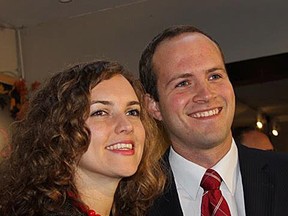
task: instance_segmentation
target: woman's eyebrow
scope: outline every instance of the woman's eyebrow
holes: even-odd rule
[[[91,101],[91,105],[94,104],[101,103],[99,104],[108,105],[112,105],[113,103],[109,101],[101,100],[93,100]]]
[[[99,104],[108,105],[113,105],[114,103],[110,101],[100,100],[92,100],[91,103],[91,105],[101,103]],[[129,106],[134,105],[139,105],[140,107],[140,102],[135,100],[136,101],[132,100],[134,101],[130,101],[126,104]]]
[[[138,101],[132,101],[128,102],[127,106],[128,104],[128,106],[135,105],[139,105],[140,107],[140,102]]]

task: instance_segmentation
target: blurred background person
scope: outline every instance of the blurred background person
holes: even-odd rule
[[[238,127],[234,129],[233,130],[233,136],[236,142],[239,143],[240,143],[248,147],[253,148],[264,150],[274,150],[274,147],[269,138],[265,133],[252,127]]]

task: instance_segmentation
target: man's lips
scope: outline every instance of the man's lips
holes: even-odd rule
[[[221,112],[222,108],[221,107],[217,107],[219,108],[216,108],[204,111],[192,113],[188,115],[191,117],[196,118],[205,118],[217,115]]]

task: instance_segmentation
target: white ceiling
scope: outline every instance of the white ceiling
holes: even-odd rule
[[[106,10],[111,10],[120,7],[126,7],[132,4],[138,4],[144,1],[138,0],[74,0],[70,3],[61,3],[57,0],[0,0],[0,25],[6,27],[18,28],[34,26],[43,23],[50,22],[65,18],[70,18],[78,16],[84,16],[89,14],[94,13],[100,12]]]
[[[11,28],[30,28],[44,23],[53,22],[63,19],[68,19],[95,13],[100,13],[106,10],[112,10],[121,7],[128,7],[138,5],[141,10],[148,10],[146,11],[140,11],[147,16],[145,25],[139,27],[144,32],[149,30],[143,27],[152,26],[160,31],[164,26],[168,26],[171,22],[176,23],[178,19],[182,21],[190,20],[192,16],[195,21],[205,20],[205,23],[212,23],[211,29],[220,34],[224,31],[226,25],[231,26],[232,20],[237,25],[241,22],[248,28],[237,29],[237,26],[230,31],[226,29],[226,34],[236,35],[237,33],[241,39],[241,34],[247,34],[246,30],[249,29],[249,37],[253,38],[253,32],[257,33],[258,29],[264,29],[269,26],[265,34],[273,40],[277,40],[277,30],[287,29],[288,13],[288,0],[282,0],[200,0],[139,0],[74,0],[70,3],[61,3],[57,0],[0,0],[0,27]],[[282,121],[288,122],[288,80],[283,80],[278,82],[273,82],[240,87],[236,89],[237,96],[244,104],[238,103],[237,115],[239,115],[238,122],[245,123],[249,122],[250,115],[248,114],[249,106],[253,107],[257,107],[270,114],[277,117],[281,117]],[[288,52],[288,38],[283,42],[283,46],[277,48],[282,52]],[[264,48],[270,44],[261,44],[261,37],[255,40]],[[234,43],[245,43],[240,39]],[[153,7],[144,7],[146,4],[153,5]],[[232,19],[227,19],[227,15],[233,17]],[[242,14],[238,18],[234,14]],[[273,32],[270,30],[273,25]],[[136,39],[141,41],[141,38]],[[269,51],[265,54],[268,55]]]
[[[163,21],[171,19],[176,19],[181,16],[183,21],[183,16],[188,18],[191,17],[198,17],[202,19],[210,19],[223,21],[223,25],[231,20],[225,20],[227,12],[233,17],[233,13],[245,15],[238,18],[248,21],[253,22],[261,17],[261,20],[266,22],[265,17],[272,21],[279,18],[284,19],[283,24],[287,21],[287,17],[288,1],[284,0],[236,0],[232,1],[228,0],[203,0],[199,1],[187,0],[107,0],[74,0],[70,3],[61,3],[57,0],[0,0],[0,24],[1,26],[17,28],[34,26],[42,23],[54,21],[60,19],[78,16],[82,16],[93,13],[97,13],[106,10],[112,10],[119,7],[128,7],[132,5],[138,4],[142,5],[148,2],[155,4],[155,8],[159,16],[163,17]],[[175,11],[179,12],[181,11],[186,12],[181,14],[175,14]],[[163,11],[159,6],[167,5]],[[219,11],[216,18],[211,15],[215,15],[215,11]],[[191,8],[193,12],[189,13],[185,13]],[[147,16],[151,15],[150,11],[146,11]],[[282,24],[282,23],[275,23],[275,25]],[[169,19],[169,14],[173,15]],[[259,23],[259,25],[263,25],[265,23]]]

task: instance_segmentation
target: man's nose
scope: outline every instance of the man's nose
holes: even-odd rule
[[[195,103],[205,103],[210,101],[214,96],[215,95],[214,92],[213,88],[209,82],[206,82],[204,81],[200,83],[197,83],[197,85],[195,89],[192,91],[195,91],[194,95],[193,100]]]

